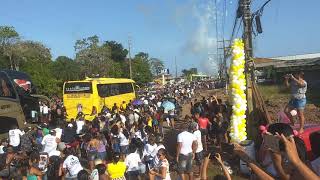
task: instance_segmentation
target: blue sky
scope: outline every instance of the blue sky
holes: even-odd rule
[[[133,54],[141,51],[149,53],[150,57],[162,58],[169,69],[174,70],[174,59],[176,55],[179,72],[184,68],[196,67],[205,72],[212,72],[216,70],[215,61],[208,61],[208,53],[215,53],[216,42],[214,18],[215,7],[212,0],[135,0],[48,0],[2,0],[0,12],[0,25],[13,25],[23,38],[42,42],[51,49],[53,56],[65,55],[74,58],[74,51],[73,47],[76,40],[96,34],[103,40],[114,40],[120,42],[127,48],[127,36],[131,35]],[[320,17],[316,10],[320,5],[320,0],[310,0],[306,1],[296,0],[272,0],[265,9],[262,19],[264,33],[254,39],[255,56],[266,57],[316,52],[320,52],[319,39],[320,24],[316,22]],[[218,0],[218,13],[219,17],[226,13],[225,39],[229,38],[231,33],[237,0],[226,0],[227,8],[225,13],[222,9],[223,0]],[[256,9],[263,4],[264,0],[254,0],[252,10]]]

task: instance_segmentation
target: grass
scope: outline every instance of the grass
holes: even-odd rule
[[[265,101],[266,100],[282,99],[284,98],[289,99],[290,97],[290,90],[286,88],[282,85],[259,85],[258,87]],[[319,107],[320,107],[320,89],[318,88],[308,88],[306,95],[307,96],[308,104],[313,104]]]
[[[283,86],[275,85],[259,85],[258,87],[262,96],[263,96],[264,100],[273,99],[285,98],[289,98],[290,94],[290,91]]]

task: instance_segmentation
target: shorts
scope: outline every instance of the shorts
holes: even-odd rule
[[[129,146],[127,145],[123,146],[120,146],[120,151],[121,153],[126,155],[129,154]]]
[[[140,175],[140,171],[138,170],[134,171],[127,171],[127,178],[125,179],[130,180],[137,180],[139,175]]]
[[[291,99],[289,103],[289,106],[299,110],[304,110],[304,109],[306,105],[306,98],[302,98],[304,99]]]
[[[195,159],[196,165],[199,165],[197,166],[201,165],[202,161],[203,161],[204,157],[203,151],[199,151],[201,152],[195,153]]]
[[[119,153],[121,152],[120,145],[121,144],[113,144],[113,151]]]
[[[97,159],[98,159],[98,152],[96,151],[88,151],[88,159],[89,161],[93,161]]]
[[[102,160],[106,160],[107,152],[98,152],[98,154],[97,154],[99,159]]]
[[[192,171],[192,164],[193,158],[192,160],[193,156],[192,153],[190,153],[187,155],[180,154],[179,157],[178,168],[178,172],[181,174],[187,173],[191,173]]]
[[[208,129],[200,129],[201,133],[201,135],[208,135]]]

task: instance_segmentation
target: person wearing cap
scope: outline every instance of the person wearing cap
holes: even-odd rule
[[[43,146],[43,152],[45,152],[49,154],[52,153],[52,152],[57,150],[58,143],[60,142],[60,139],[56,137],[56,133],[55,130],[51,130],[49,134],[44,136],[42,141],[41,143]]]
[[[67,144],[69,144],[75,141],[76,139],[75,140],[76,134],[76,130],[73,125],[72,123],[69,123],[66,128],[64,128],[62,135],[62,141],[66,143]]]
[[[185,127],[185,130],[179,134],[178,133],[177,142],[177,149],[176,160],[178,163],[178,171],[180,176],[182,180],[189,179],[193,179],[192,161],[193,161],[198,144],[197,143],[197,138],[192,133],[188,131],[188,127]],[[190,176],[188,177],[190,178],[186,178],[186,175]]]

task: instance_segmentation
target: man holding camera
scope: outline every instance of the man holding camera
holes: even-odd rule
[[[294,122],[290,113],[291,110],[295,109],[297,110],[300,123],[300,126],[299,133],[302,133],[304,130],[305,117],[304,116],[304,110],[306,103],[306,99],[307,83],[303,78],[304,74],[301,70],[300,72],[296,72],[292,75],[293,74],[287,74],[285,77],[285,84],[286,86],[291,88],[291,99],[285,111],[288,116],[293,124],[294,124]]]

